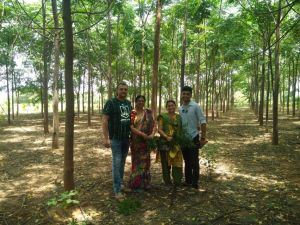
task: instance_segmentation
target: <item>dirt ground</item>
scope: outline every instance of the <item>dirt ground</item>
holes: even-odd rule
[[[175,189],[164,186],[161,181],[161,174],[160,165],[155,162],[155,152],[152,153],[152,180],[153,188],[148,192],[134,193],[126,191],[126,198],[140,202],[140,206],[129,215],[121,214],[118,207],[119,203],[112,197],[111,162],[111,151],[101,144],[101,125],[99,116],[93,116],[92,126],[88,128],[86,116],[82,115],[75,123],[75,185],[79,193],[78,198],[80,204],[66,208],[58,206],[47,206],[49,199],[59,196],[63,191],[63,134],[60,135],[60,148],[56,150],[51,150],[51,134],[43,135],[42,119],[40,115],[24,115],[17,117],[12,126],[7,126],[5,121],[0,121],[0,224],[6,225],[29,224],[111,224],[118,225],[123,224],[138,225],[143,224],[158,225],[243,224],[295,224],[300,225],[300,119],[281,115],[279,123],[280,143],[277,147],[271,144],[271,121],[268,133],[265,127],[258,126],[257,119],[250,110],[243,108],[228,112],[216,120],[208,123],[208,135],[209,142],[201,151],[201,179],[199,192],[186,187]],[[130,154],[127,159],[125,179],[128,179],[130,168]],[[60,131],[65,131],[62,123]]]

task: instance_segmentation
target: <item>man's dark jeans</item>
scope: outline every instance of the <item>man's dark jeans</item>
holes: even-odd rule
[[[200,170],[199,161],[199,135],[197,135],[197,136],[193,138],[193,142],[197,147],[188,148],[184,148],[182,151],[185,164],[184,173],[185,171],[185,181],[186,183],[191,185],[194,187],[198,187],[199,174]]]

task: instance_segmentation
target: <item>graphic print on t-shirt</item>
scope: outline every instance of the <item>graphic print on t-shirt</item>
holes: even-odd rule
[[[130,111],[128,106],[127,105],[123,106],[125,105],[120,105],[121,118],[121,122],[124,122],[130,120]]]

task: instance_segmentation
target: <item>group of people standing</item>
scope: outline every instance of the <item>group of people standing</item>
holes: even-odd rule
[[[197,103],[191,100],[192,94],[192,88],[188,86],[184,86],[181,91],[182,104],[178,114],[175,100],[168,100],[166,103],[167,112],[161,114],[156,118],[154,118],[151,110],[144,108],[146,98],[139,94],[135,99],[135,108],[133,109],[130,102],[126,99],[128,90],[128,85],[124,82],[120,82],[117,86],[117,92],[116,96],[106,102],[103,111],[103,124],[104,146],[112,148],[112,167],[113,189],[116,199],[123,199],[122,189],[125,186],[123,182],[125,164],[130,145],[132,165],[128,186],[134,191],[147,190],[151,188],[150,183],[151,179],[150,168],[150,151],[147,145],[148,141],[154,138],[155,133],[159,132],[161,143],[158,147],[159,158],[162,166],[162,175],[164,184],[169,185],[183,185],[198,189],[199,174],[200,170],[199,161],[199,148],[207,143],[206,136],[206,119],[201,109]],[[174,141],[175,133],[183,130],[192,139],[193,145],[187,147],[181,148],[179,144]],[[183,170],[183,160],[185,164],[184,172],[185,182],[182,184]]]

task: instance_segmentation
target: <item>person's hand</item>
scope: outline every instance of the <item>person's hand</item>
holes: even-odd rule
[[[104,139],[103,144],[106,148],[110,148],[111,146],[110,140],[108,139]]]
[[[148,134],[148,139],[150,139],[154,138],[154,134],[150,134],[149,136]]]
[[[149,139],[148,138],[148,135],[144,133],[142,133],[141,137],[145,140]]]
[[[169,143],[173,138],[174,137],[168,136],[166,138]]]
[[[201,137],[200,142],[201,147],[205,145],[208,141],[206,138],[202,138]]]

